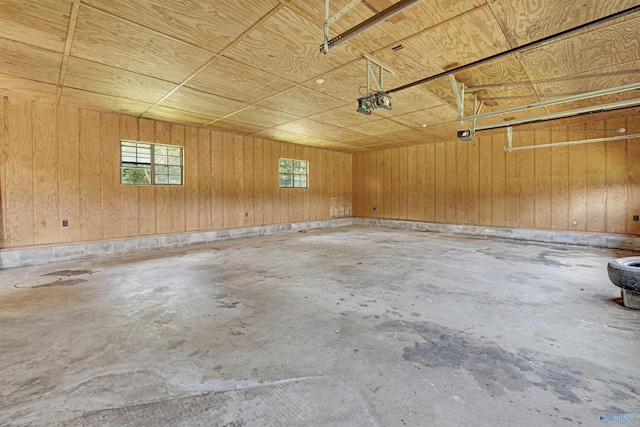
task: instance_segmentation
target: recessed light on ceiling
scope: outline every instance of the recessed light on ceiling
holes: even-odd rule
[[[319,85],[321,85],[325,83],[325,80],[321,78],[317,79],[314,81]]]
[[[420,127],[426,128],[428,125],[426,123],[424,123],[420,125],[422,126]]]

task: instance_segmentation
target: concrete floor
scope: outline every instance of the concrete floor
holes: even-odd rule
[[[599,414],[640,413],[640,313],[618,305],[619,290],[609,282],[606,271],[607,260],[631,254],[609,250],[516,242],[374,228],[348,227],[339,229],[288,234],[138,254],[0,271],[0,425],[273,426],[449,426],[600,425]]]

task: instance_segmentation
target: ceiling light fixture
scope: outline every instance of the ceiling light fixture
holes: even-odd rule
[[[321,78],[319,78],[315,80],[315,83],[319,85],[321,85],[325,83],[325,80]]]

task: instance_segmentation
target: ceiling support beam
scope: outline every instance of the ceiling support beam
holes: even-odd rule
[[[59,104],[61,97],[66,75],[71,48],[73,41],[80,5],[80,0],[75,0],[72,5],[67,34],[65,44],[64,53],[59,76],[56,98],[56,104]]]
[[[627,85],[595,91],[578,94],[541,102],[494,111],[481,114],[476,114],[469,116],[462,116],[457,120],[460,124],[465,121],[472,121],[494,116],[538,108],[586,99],[640,89],[640,82]],[[456,100],[458,101],[458,94],[456,92]],[[458,106],[460,109],[460,103],[458,102]],[[451,78],[455,79],[452,75]]]
[[[349,4],[333,18],[329,18],[328,14],[329,4],[329,0],[325,0],[325,24],[324,22],[325,38],[324,42],[320,47],[320,51],[325,54],[332,48],[352,38],[383,21],[392,17],[420,1],[421,0],[401,0],[388,8],[380,12],[332,39],[328,40],[329,34],[329,25],[346,13],[344,9],[349,10],[362,0],[354,0]]]
[[[462,122],[464,118],[464,97],[465,87],[463,83],[458,82],[453,74],[450,74],[449,77],[454,94],[459,114],[458,122]]]
[[[575,116],[602,112],[610,110],[633,107],[634,106],[640,105],[640,98],[633,99],[615,102],[607,104],[596,105],[577,109],[550,113],[536,116],[510,120],[496,123],[477,126],[475,129],[477,131],[503,128],[515,125],[526,124]]]
[[[400,91],[419,85],[459,72],[472,68],[527,50],[537,47],[541,45],[577,32],[617,19],[636,12],[640,11],[640,5],[637,5],[575,27],[560,32],[543,38],[505,51],[437,74],[397,87],[386,92],[389,94]]]
[[[511,139],[511,127],[507,128],[508,132],[509,140],[509,145],[506,147],[504,147],[505,152],[509,152],[533,149],[544,148],[548,148],[564,146],[585,144],[590,143],[607,142],[612,141],[633,139],[640,138],[640,134],[636,134],[592,139],[572,141],[553,143],[525,146],[513,147]]]

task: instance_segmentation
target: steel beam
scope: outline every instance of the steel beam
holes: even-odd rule
[[[502,128],[520,124],[531,123],[548,120],[575,116],[597,112],[599,112],[621,108],[626,108],[638,105],[640,105],[640,98],[636,98],[630,100],[620,101],[612,103],[598,105],[571,110],[563,111],[530,117],[505,121],[491,124],[481,125],[476,127],[477,131],[492,129]]]
[[[322,45],[320,47],[321,52],[326,54],[329,49],[340,44],[361,33],[383,21],[390,18],[410,7],[421,0],[400,0],[400,1],[391,6],[341,34],[327,41]],[[329,20],[328,19],[325,25],[328,25]]]
[[[461,123],[464,121],[476,120],[499,115],[522,111],[569,102],[587,99],[602,96],[640,89],[640,82],[631,84],[595,91],[578,94],[556,99],[500,110],[479,114],[475,114],[471,116],[461,117],[457,120]],[[458,95],[456,92],[456,98],[459,107]]]

